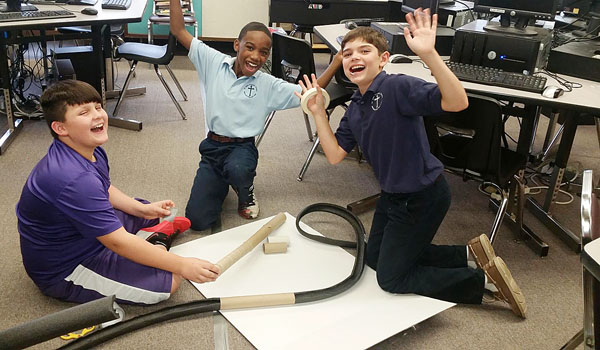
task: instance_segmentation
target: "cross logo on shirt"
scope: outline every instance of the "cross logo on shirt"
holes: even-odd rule
[[[256,85],[252,84],[249,84],[245,86],[243,90],[245,96],[251,98],[255,97],[257,93],[257,89]]]
[[[371,106],[374,111],[376,111],[381,107],[383,100],[383,95],[380,91],[373,96],[371,103]]]

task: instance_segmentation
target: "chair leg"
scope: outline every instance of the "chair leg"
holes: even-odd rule
[[[303,112],[303,114],[308,135],[309,141],[313,142],[314,141],[311,127],[308,115],[307,114]]]
[[[267,117],[265,121],[265,124],[263,130],[257,137],[255,141],[255,146],[258,147],[263,137],[273,118],[275,113],[275,111],[272,111]]]
[[[158,67],[155,63],[154,67],[155,71],[161,82],[167,91],[170,97],[174,103],[180,114],[183,120],[186,120],[187,118],[185,113],[175,98],[171,90],[164,79]]]
[[[169,65],[165,65],[166,68],[170,75],[172,79],[175,83],[177,87],[185,101],[189,100],[186,94],[180,84],[177,78],[176,78]]]
[[[137,65],[137,61],[132,61],[130,69],[128,75],[120,93],[119,96],[118,100],[113,112],[113,116],[117,116],[118,111],[125,95],[129,85],[130,81],[134,74]]]
[[[542,162],[545,161],[551,149],[554,145],[558,138],[561,136],[564,129],[564,125],[563,123],[552,139],[544,150],[541,160]]]
[[[151,22],[149,20],[148,23],[147,27],[148,35],[148,42],[149,44],[153,44],[153,31],[152,33],[153,26]]]
[[[312,148],[297,178],[297,181],[301,182],[314,155],[320,143],[319,138],[317,135]]]
[[[490,236],[489,238],[491,243],[493,244],[497,234],[500,228],[506,212],[508,204],[509,197],[505,191],[499,188],[498,189],[502,196],[500,204],[496,215],[490,231]]]
[[[297,181],[302,181],[304,176],[311,161],[320,143],[319,138],[317,134],[315,134],[316,138],[315,138],[313,146],[297,178]],[[327,118],[329,122],[331,113],[332,113],[335,108],[335,106],[330,109],[326,111]],[[308,123],[308,117],[305,113],[305,120],[307,123],[307,129],[308,131],[310,126]],[[344,105],[339,105],[345,109],[348,108]],[[309,131],[309,134],[311,134],[311,131]]]

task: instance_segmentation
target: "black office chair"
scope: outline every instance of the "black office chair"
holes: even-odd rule
[[[310,44],[305,40],[277,33],[273,33],[272,64],[272,74],[285,80],[296,83],[303,78],[305,74],[310,77],[310,75],[316,72],[313,53]],[[326,111],[328,118],[333,110],[339,106],[347,108],[346,104],[351,98],[353,91],[333,81],[325,88],[330,97],[330,104]],[[297,180],[301,182],[319,145],[319,139],[317,134],[316,139],[298,176]],[[257,138],[256,144],[258,145],[274,115],[274,112],[268,116],[263,133]],[[303,113],[310,140],[312,135],[308,116]]]
[[[508,208],[509,198],[516,194],[517,198],[515,209],[515,201],[511,200],[510,209],[516,216],[516,220],[519,231],[522,224],[522,216],[524,201],[524,192],[522,178],[522,172],[526,163],[526,156],[501,146],[501,138],[504,132],[502,117],[502,107],[497,100],[487,97],[469,94],[469,106],[465,111],[424,118],[432,152],[441,161],[449,172],[461,175],[465,181],[472,179],[480,181],[495,188],[497,192],[493,194],[500,202],[498,211],[490,231],[490,241],[493,243]]]
[[[126,59],[132,62],[129,72],[118,99],[117,103],[113,112],[113,116],[117,116],[117,114],[137,65],[139,61],[152,64],[157,75],[183,119],[186,120],[187,118],[185,113],[175,98],[171,90],[162,75],[159,69],[158,65],[164,65],[179,90],[185,101],[187,101],[187,96],[169,66],[169,64],[173,58],[176,44],[176,38],[170,33],[168,39],[168,44],[161,46],[157,45],[131,42],[127,42],[119,46],[117,50],[117,57]]]
[[[586,267],[586,263],[590,265],[596,265],[591,259],[584,249],[585,245],[600,237],[600,204],[594,192],[593,175],[592,170],[586,170],[583,174],[581,200],[581,259],[583,264],[582,273],[584,305],[584,328],[579,332],[564,345],[560,350],[576,350],[583,341],[585,349],[597,349],[596,340],[600,340],[600,283],[593,273]]]

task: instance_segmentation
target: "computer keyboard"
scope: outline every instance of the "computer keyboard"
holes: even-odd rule
[[[126,10],[131,6],[132,0],[102,0],[102,8],[105,9],[109,9]]]
[[[446,62],[447,65],[454,74],[462,81],[472,82],[495,86],[510,88],[537,93],[541,93],[544,89],[547,79],[544,77],[526,75],[521,73],[507,72],[499,69],[455,62]]]
[[[57,10],[55,11],[32,11],[16,12],[12,12],[0,13],[0,22],[20,21],[29,20],[39,20],[61,18],[76,17],[75,13],[65,10]]]

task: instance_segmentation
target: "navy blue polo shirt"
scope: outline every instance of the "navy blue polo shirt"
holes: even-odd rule
[[[343,117],[335,134],[339,145],[348,153],[358,144],[373,169],[383,191],[390,193],[413,193],[421,190],[433,183],[443,170],[443,164],[430,153],[430,149],[423,122],[423,115],[433,115],[441,113],[441,94],[438,85],[411,76],[396,74],[390,75],[383,71],[377,75],[363,96],[358,90],[352,97],[352,102]]]

